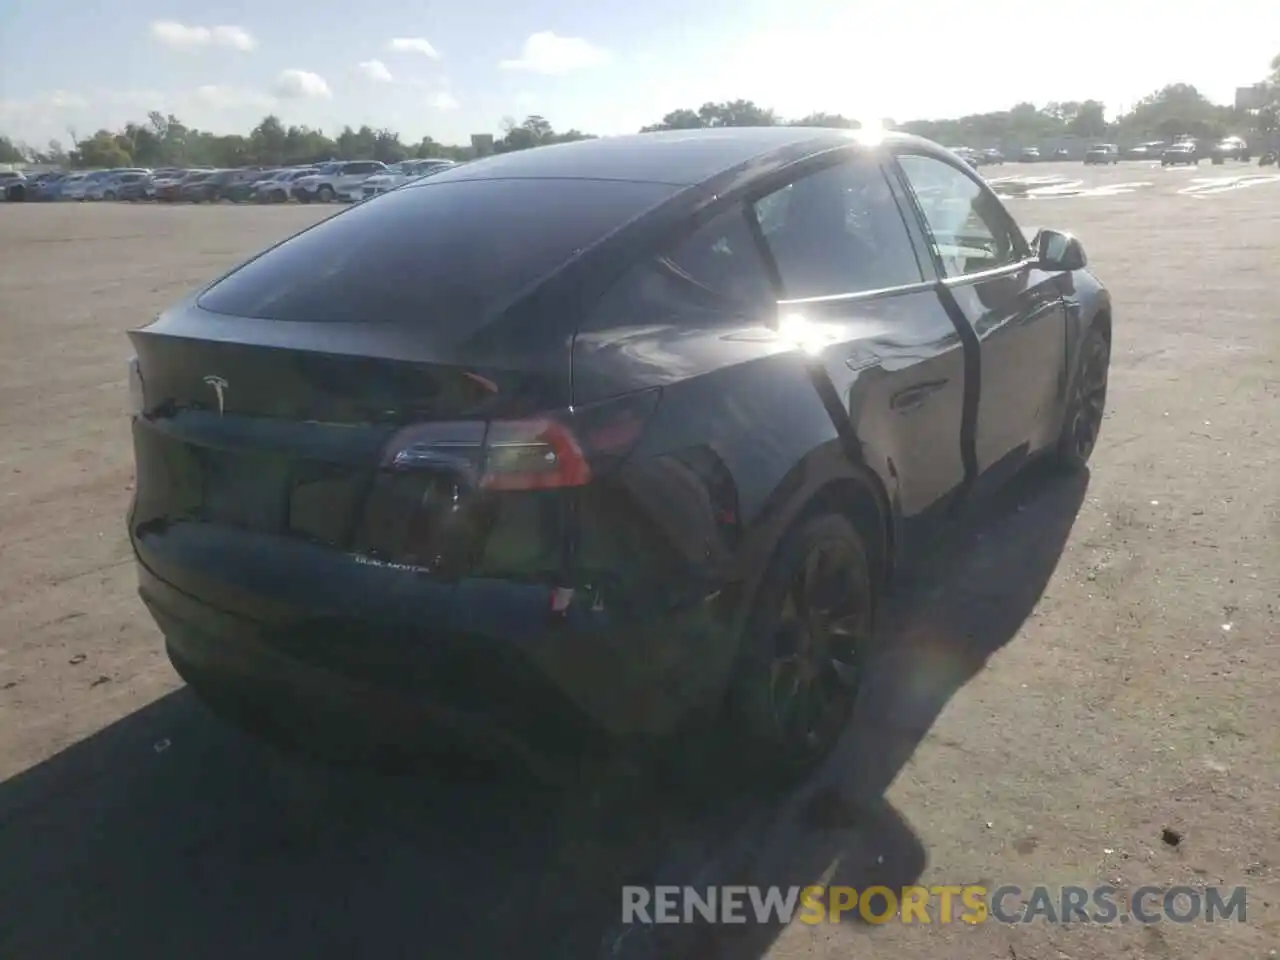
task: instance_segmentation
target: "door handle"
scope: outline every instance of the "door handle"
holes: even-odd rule
[[[856,372],[877,365],[880,361],[880,357],[876,354],[866,350],[856,349],[845,361],[846,366],[851,370]]]
[[[950,382],[944,378],[943,380],[932,381],[914,384],[893,395],[890,401],[891,409],[901,412],[909,411],[918,407],[924,403],[929,396],[946,386]]]

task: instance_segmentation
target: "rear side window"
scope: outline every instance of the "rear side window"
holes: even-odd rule
[[[751,313],[777,300],[775,292],[741,207],[734,207],[701,226],[667,251],[634,265],[595,307],[584,329],[590,330],[658,324],[677,326],[702,326]]]
[[[434,183],[428,179],[354,207],[282,243],[216,283],[198,299],[201,307],[216,312],[268,320],[325,322],[392,323],[476,328],[522,293],[588,247],[671,195],[677,188],[663,184],[573,179],[515,179]]]
[[[873,161],[857,158],[804,177],[756,201],[754,211],[779,270],[787,298],[805,298],[858,293],[919,283],[924,279],[899,208],[882,169]]]

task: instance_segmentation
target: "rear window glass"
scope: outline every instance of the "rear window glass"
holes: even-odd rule
[[[665,184],[573,179],[515,179],[434,183],[428,179],[354,207],[282,243],[221,280],[200,297],[200,306],[210,311],[260,319],[288,321],[478,325],[584,249],[672,194],[677,188]]]

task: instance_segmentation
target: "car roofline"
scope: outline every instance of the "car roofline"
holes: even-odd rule
[[[818,166],[835,153],[861,154],[881,158],[895,152],[911,152],[947,160],[952,155],[931,141],[905,134],[812,128],[814,136],[770,147],[693,184],[680,184],[636,178],[618,179],[614,182],[650,183],[673,188],[668,197],[618,225],[541,279],[515,295],[476,335],[472,343],[484,350],[480,342],[492,336],[495,344],[505,339],[501,329],[516,330],[528,327],[533,317],[559,317],[557,328],[548,334],[550,342],[573,336],[586,312],[629,267],[675,235],[713,215],[723,206],[737,202],[791,171]],[[569,180],[598,181],[606,178],[565,175],[472,177],[441,182],[432,178],[407,184],[399,189],[426,189],[454,182],[513,180]]]

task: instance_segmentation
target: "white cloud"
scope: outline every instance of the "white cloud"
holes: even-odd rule
[[[357,72],[367,79],[379,82],[389,83],[393,81],[393,77],[386,65],[379,60],[374,59],[368,61],[360,62],[357,66]]]
[[[525,42],[519,59],[502,60],[499,65],[503,69],[526,71],[549,75],[562,75],[578,70],[602,65],[611,59],[609,53],[582,38],[572,37],[561,37],[551,31],[543,31],[531,35]]]
[[[418,53],[433,59],[439,59],[439,54],[427,39],[419,37],[411,38],[395,38],[389,41],[388,48],[392,52],[411,53]]]
[[[72,113],[86,109],[90,104],[90,99],[82,95],[60,90],[56,90],[51,92],[27,99],[0,100],[0,117],[17,120],[25,120],[34,117],[46,116],[52,113]]]
[[[298,69],[285,69],[278,74],[273,89],[276,95],[285,99],[328,99],[332,97],[332,93],[326,81],[316,73]]]
[[[431,105],[438,110],[445,111],[457,110],[460,106],[459,102],[449,91],[440,91],[430,98]]]
[[[274,98],[255,90],[222,85],[202,85],[193,91],[192,100],[201,106],[220,111],[233,110],[246,107],[270,108],[274,103]]]
[[[528,91],[520,91],[513,98],[516,106],[525,109],[531,108],[536,105],[538,99],[536,95]]]
[[[241,51],[252,51],[257,45],[256,39],[244,28],[233,25],[205,26],[187,25],[174,21],[154,21],[150,28],[152,38],[163,45],[176,49],[192,49],[211,46],[225,47]]]

